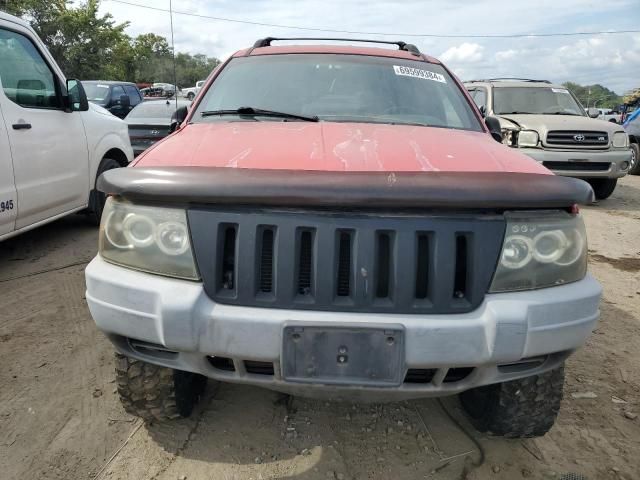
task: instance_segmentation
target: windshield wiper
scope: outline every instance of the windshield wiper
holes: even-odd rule
[[[549,113],[545,113],[545,115],[561,115],[578,116],[583,116],[577,113],[563,112],[551,112]]]
[[[518,111],[512,111],[510,112],[504,112],[496,113],[496,115],[502,115],[519,114],[534,114],[530,112]]]
[[[316,116],[308,116],[262,109],[250,107],[240,107],[237,109],[217,110],[205,111],[201,113],[201,117],[229,115],[254,116],[261,116],[281,118],[301,120],[301,121],[318,122],[319,118]]]

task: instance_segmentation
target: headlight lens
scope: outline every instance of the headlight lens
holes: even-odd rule
[[[614,147],[619,148],[625,148],[629,146],[628,137],[627,133],[625,132],[616,132],[613,134],[613,138],[612,143]]]
[[[185,210],[180,209],[140,206],[112,198],[108,198],[104,208],[100,230],[99,246],[102,257],[111,262],[127,267],[168,276],[195,280],[200,279],[193,258]]]
[[[498,265],[490,290],[492,292],[500,292],[535,289],[573,282],[585,278],[587,265],[587,245],[585,228],[581,217],[564,212],[511,212],[506,214],[507,222],[505,237]]]
[[[539,136],[537,132],[533,130],[521,130],[518,134],[517,143],[518,141],[518,147],[537,147],[539,140]]]

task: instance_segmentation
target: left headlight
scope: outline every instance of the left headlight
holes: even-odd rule
[[[627,133],[625,132],[614,132],[612,141],[613,147],[620,148],[625,148],[629,146],[629,142]]]
[[[107,261],[130,268],[168,276],[193,280],[199,279],[192,252],[186,214],[183,209],[142,206],[112,198],[107,198],[102,217],[99,239],[99,248],[101,256]]]
[[[537,147],[539,140],[539,136],[537,132],[533,130],[522,130],[518,132],[518,136],[517,141],[518,147]]]
[[[501,254],[490,290],[492,292],[501,292],[534,289],[560,285],[580,280],[586,275],[587,263],[587,245],[585,227],[580,216],[558,211],[559,212],[511,212],[506,214],[507,226]]]

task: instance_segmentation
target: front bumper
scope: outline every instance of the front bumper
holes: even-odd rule
[[[481,306],[471,313],[450,315],[380,314],[323,312],[245,307],[214,303],[205,293],[200,283],[167,278],[118,267],[96,257],[86,268],[87,300],[92,315],[98,327],[105,332],[121,352],[148,362],[197,373],[223,381],[253,384],[292,394],[327,398],[383,401],[453,394],[473,387],[515,379],[555,368],[574,350],[582,345],[593,329],[599,316],[600,286],[590,275],[576,283],[533,291],[495,294],[487,294]],[[431,369],[434,377],[423,383],[404,383],[392,387],[313,384],[286,381],[282,378],[280,364],[283,328],[291,325],[337,327],[347,324],[353,326],[390,325],[402,327],[405,332],[404,361],[406,370]],[[260,362],[273,365],[273,372],[263,374],[246,371],[247,361]],[[447,381],[448,372],[457,367],[474,367],[468,375],[456,381]],[[210,360],[212,356],[229,359],[234,370],[217,368]]]
[[[552,150],[536,148],[522,148],[518,150],[543,164],[549,162],[551,166],[546,166],[557,175],[569,176],[580,178],[620,178],[627,174],[631,158],[631,149],[619,149],[602,151],[594,150]],[[601,164],[602,169],[594,169],[593,164]],[[562,164],[568,165],[563,168]],[[584,169],[579,167],[585,165]]]

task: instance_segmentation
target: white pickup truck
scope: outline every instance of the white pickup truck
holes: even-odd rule
[[[201,80],[196,83],[195,87],[191,87],[182,89],[182,95],[188,99],[192,101],[205,84],[205,80]]]
[[[97,177],[106,170],[126,166],[134,158],[125,123],[100,107],[89,103],[81,83],[76,80],[67,80],[41,40],[27,23],[13,16],[0,12],[0,241],[77,211],[88,210],[96,220],[100,218],[105,199],[95,188]]]

